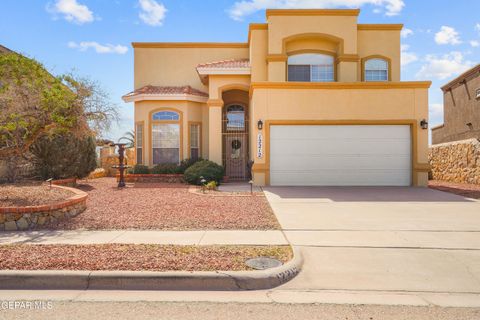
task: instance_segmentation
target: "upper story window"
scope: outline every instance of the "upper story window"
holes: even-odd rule
[[[334,57],[326,54],[300,54],[296,55],[293,55],[288,58],[288,81],[311,82],[331,82],[335,81],[334,68]]]
[[[169,111],[159,111],[161,112],[157,112],[152,115],[152,120],[163,121],[178,121],[180,117],[178,113],[177,112]]]
[[[388,81],[389,77],[389,70],[388,61],[378,58],[374,58],[366,61],[365,66],[364,75],[365,81]]]

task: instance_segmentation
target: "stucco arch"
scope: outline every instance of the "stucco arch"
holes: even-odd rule
[[[307,50],[313,50],[333,53],[334,54],[339,55],[343,54],[344,48],[344,39],[329,34],[321,33],[303,33],[301,34],[297,34],[283,38],[282,43],[282,53],[285,55],[294,52],[298,53],[299,52]],[[312,48],[312,43],[316,42],[316,43]]]

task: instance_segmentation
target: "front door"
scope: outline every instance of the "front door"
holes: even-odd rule
[[[223,163],[225,168],[226,174],[230,180],[245,180],[248,176],[247,166],[248,158],[248,129],[246,108],[241,105],[236,104],[226,106],[224,110],[223,117],[222,133],[223,139]]]

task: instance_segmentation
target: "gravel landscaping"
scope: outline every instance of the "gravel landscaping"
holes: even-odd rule
[[[87,270],[91,271],[100,270],[163,271],[199,271],[230,270],[238,271],[251,269],[245,265],[245,261],[251,258],[262,256],[271,257],[287,263],[293,256],[290,246],[189,246],[155,245],[106,244],[98,245],[24,245],[6,245],[0,246],[0,270]]]
[[[0,207],[17,207],[41,205],[45,205],[50,204],[64,200],[72,196],[74,194],[69,191],[56,188],[51,188],[47,185],[31,183],[32,184],[10,184],[0,185]]]
[[[221,229],[254,229],[258,230],[279,229],[279,225],[268,202],[263,194],[256,194],[252,196],[239,195],[219,196],[211,196],[189,192],[190,186],[185,184],[152,184],[142,183],[128,184],[127,188],[117,189],[115,178],[102,178],[80,183],[78,188],[88,193],[87,209],[82,213],[71,219],[48,225],[43,228],[50,229],[64,229],[69,230],[78,229],[97,230],[120,229],[190,230]]]
[[[431,180],[429,183],[429,187],[436,190],[453,193],[462,196],[476,199],[480,199],[480,185],[475,184],[455,183],[448,182],[435,180]]]

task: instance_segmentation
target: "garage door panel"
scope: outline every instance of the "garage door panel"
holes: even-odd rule
[[[374,155],[391,154],[401,155],[409,152],[410,150],[409,140],[389,140],[385,139],[381,140],[377,139],[367,140],[357,140],[351,139],[347,141],[335,139],[307,139],[303,140],[293,139],[280,139],[275,142],[280,146],[288,146],[295,154],[309,154],[315,150],[321,150],[321,155],[334,154],[354,155],[357,154],[370,154]],[[382,149],[377,148],[379,144],[383,145]],[[331,141],[335,141],[334,145]]]
[[[277,139],[297,139],[301,140],[310,138],[315,139],[315,137],[324,137],[330,139],[332,138],[337,139],[352,139],[352,127],[355,127],[355,138],[361,139],[363,138],[370,139],[374,137],[377,139],[403,139],[411,134],[409,126],[377,125],[304,125],[302,126],[289,126],[292,127],[303,127],[302,130],[277,130],[276,135]],[[287,126],[279,126],[272,126],[272,130],[276,127],[289,127]]]
[[[287,168],[297,161],[303,164],[305,168],[313,169],[314,170],[327,169],[332,170],[340,167],[345,168],[368,169],[374,168],[381,169],[390,169],[392,166],[397,167],[401,166],[405,163],[410,161],[410,157],[404,156],[378,155],[374,157],[364,155],[358,156],[341,156],[306,155],[301,156],[285,156],[280,159],[278,159],[270,166],[272,170],[280,170],[283,168]]]
[[[406,125],[387,125],[383,126],[371,125],[305,125],[291,126],[273,125],[270,132],[270,184],[276,185],[411,185],[411,148],[410,127]]]
[[[322,183],[319,184],[317,177],[309,172],[300,173],[298,172],[282,174],[273,180],[271,185],[296,186],[316,186],[321,185],[330,186],[346,186],[345,181],[349,181],[348,186],[404,186],[410,184],[409,171],[394,171],[384,170],[359,172],[356,170],[350,170],[334,171],[328,170],[324,172],[320,172],[322,175]],[[272,177],[276,175],[272,172]],[[385,178],[387,176],[390,178]]]

